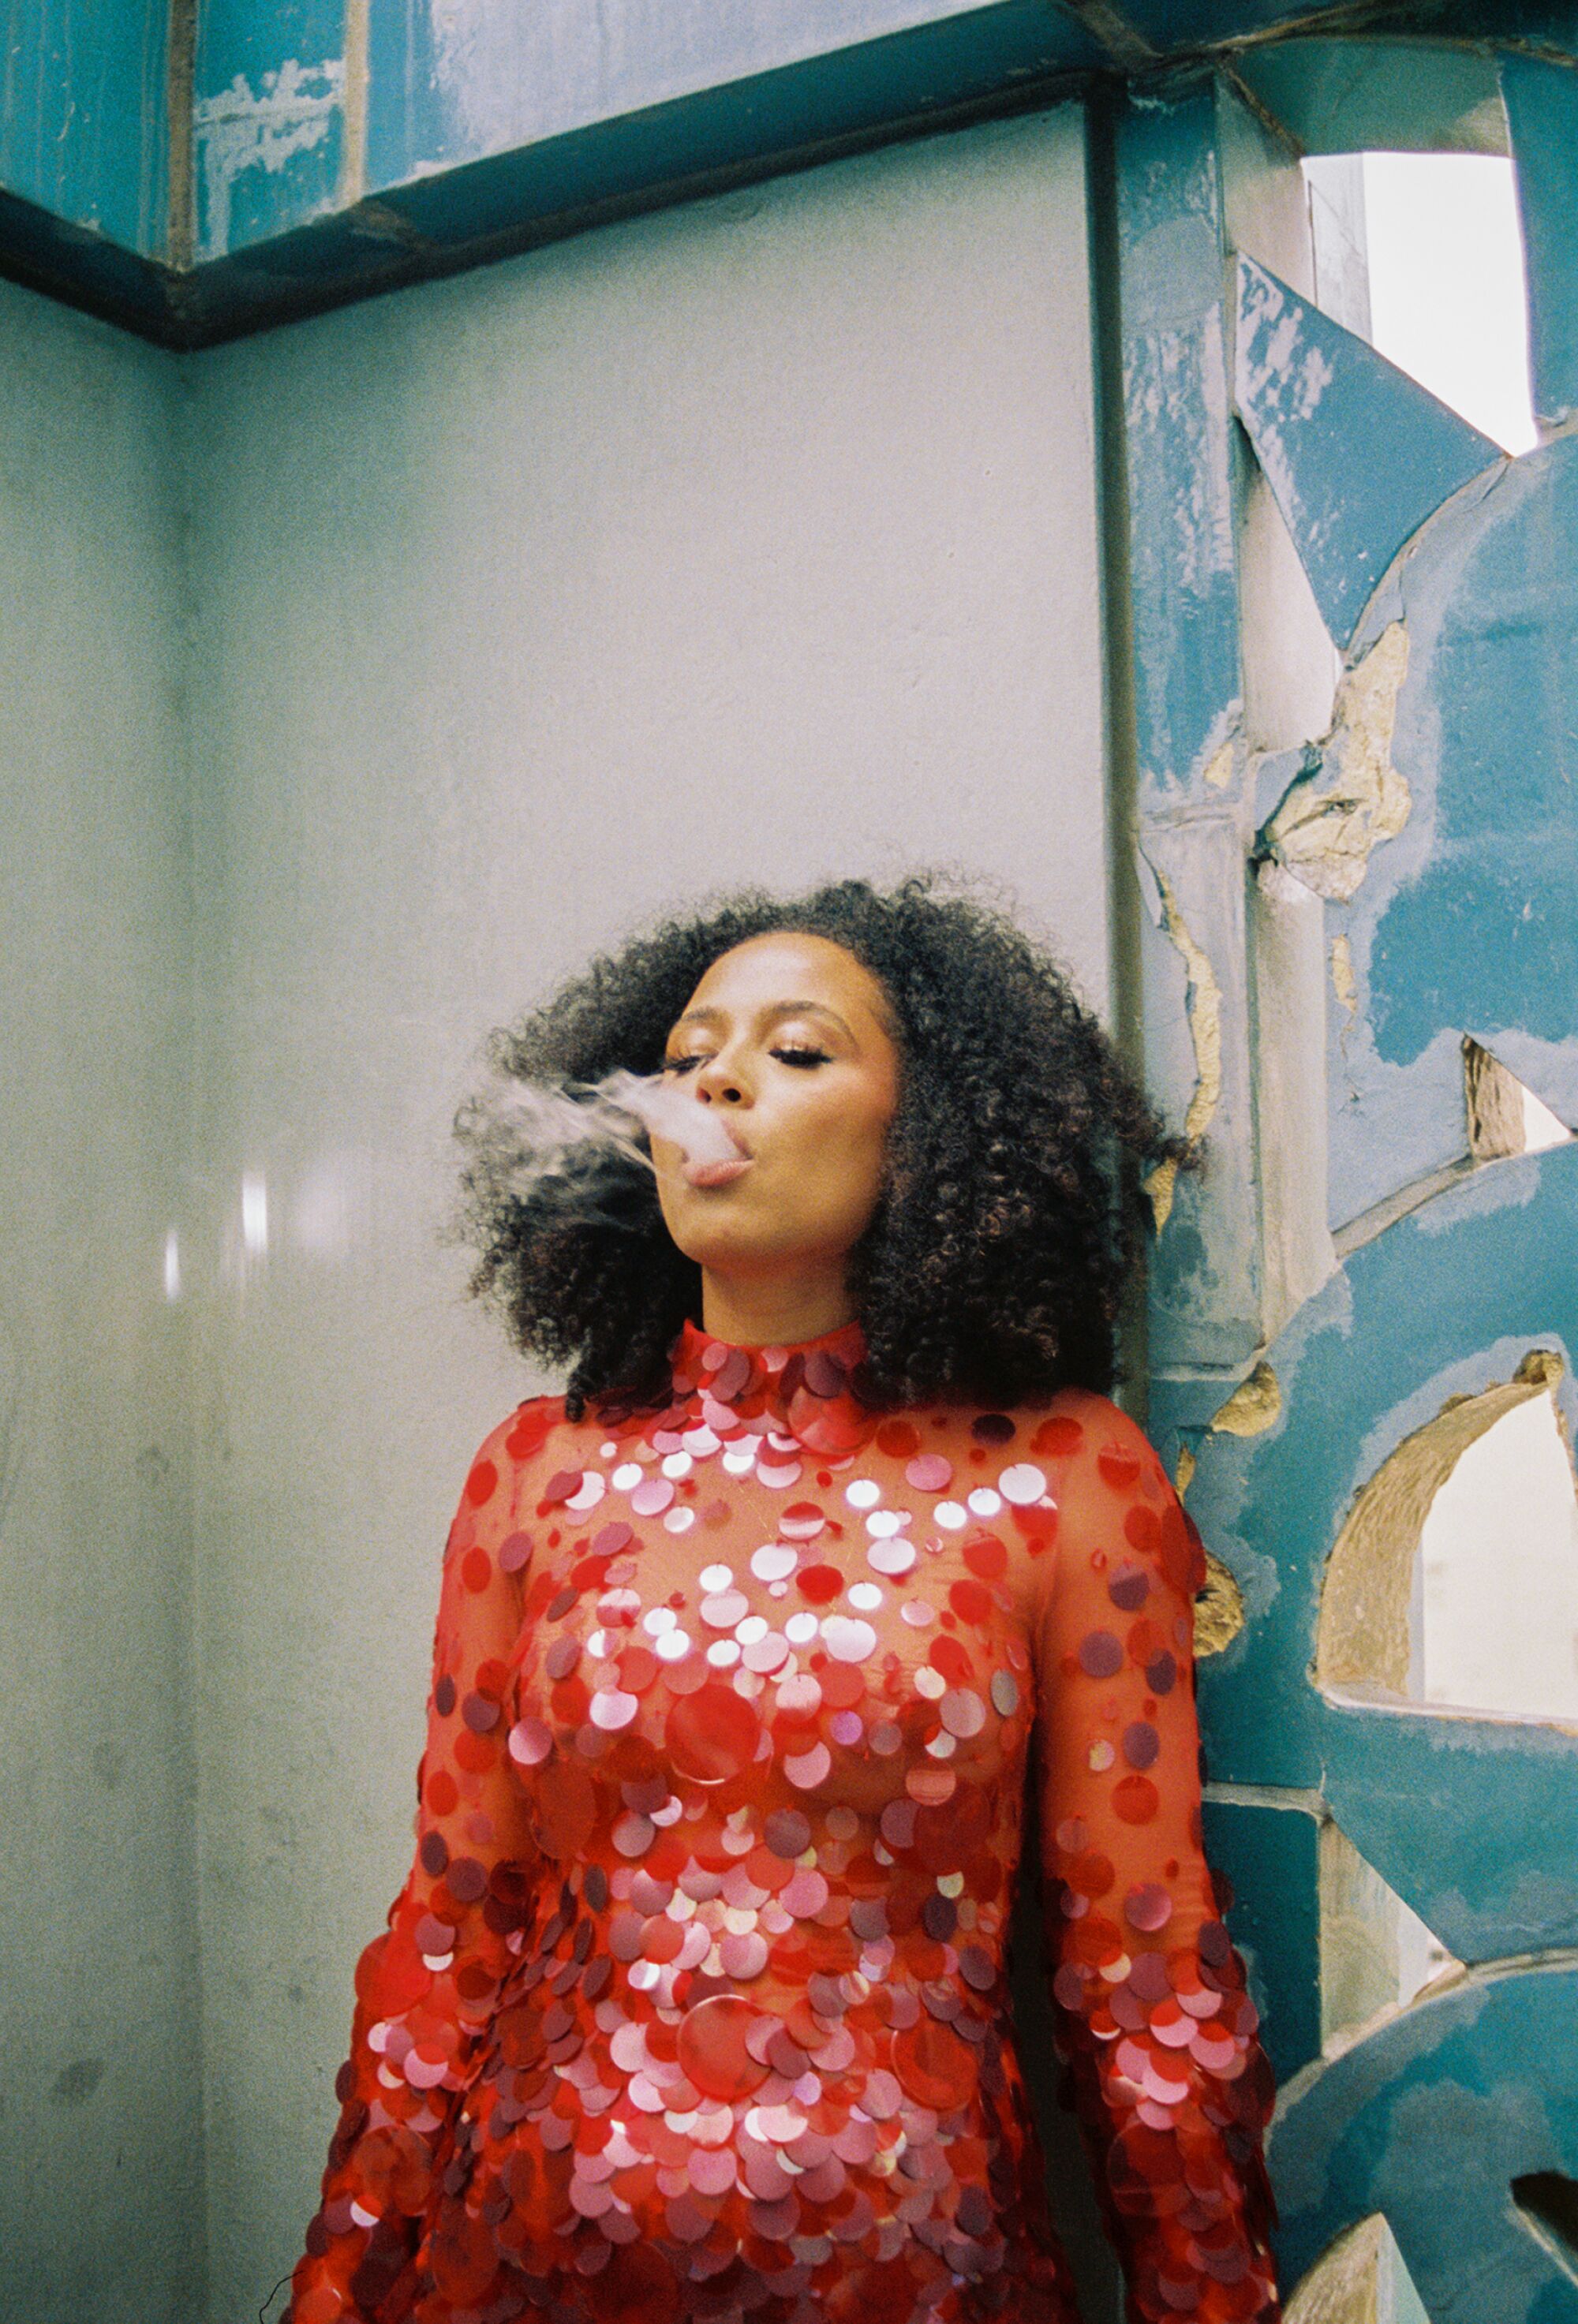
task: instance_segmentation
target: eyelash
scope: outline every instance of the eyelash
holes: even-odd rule
[[[831,1061],[829,1054],[813,1047],[793,1047],[785,1045],[770,1050],[771,1055],[798,1070],[807,1070],[816,1065]],[[687,1072],[705,1060],[699,1054],[665,1060],[661,1071],[677,1075]]]

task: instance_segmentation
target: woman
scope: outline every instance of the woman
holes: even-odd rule
[[[468,1177],[479,1273],[528,1354],[570,1367],[567,1396],[526,1402],[484,1442],[466,1482],[445,1562],[413,1868],[383,1935],[363,1954],[341,2117],[289,2312],[295,2324],[501,2324],[516,2318],[1050,2324],[1076,2315],[1014,2045],[1003,1969],[1028,1763],[1039,1819],[1054,2009],[1136,2319],[1275,2319],[1260,2135],[1271,2094],[1250,2005],[1201,1856],[1190,1600],[1204,1576],[1197,1538],[1143,1436],[1105,1397],[1140,1161],[1181,1157],[1049,961],[1000,917],[917,879],[885,896],[851,881],[788,904],[754,896],[628,945],[496,1044],[498,1062],[528,1079],[656,1069],[728,1136],[722,1161],[687,1160],[684,1140],[653,1134],[651,1166],[586,1214],[547,1181],[533,1196],[475,1125]]]

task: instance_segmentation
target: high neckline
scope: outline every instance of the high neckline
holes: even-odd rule
[[[869,1434],[878,1416],[860,1397],[855,1378],[866,1354],[865,1336],[858,1319],[802,1342],[757,1345],[729,1342],[687,1319],[670,1351],[673,1398],[690,1414],[734,1427],[765,1416],[812,1449],[833,1458],[855,1449]]]
[[[754,1369],[771,1378],[782,1373],[791,1357],[806,1358],[817,1351],[826,1352],[850,1371],[863,1360],[866,1351],[865,1336],[858,1318],[809,1339],[772,1343],[735,1342],[707,1332],[703,1326],[687,1319],[672,1353],[676,1370],[691,1375],[715,1373],[735,1353],[744,1356]]]

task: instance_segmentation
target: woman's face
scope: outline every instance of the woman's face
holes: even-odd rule
[[[674,1241],[685,1254],[718,1277],[780,1278],[825,1274],[851,1250],[872,1217],[881,1188],[886,1134],[898,1102],[900,1063],[889,1005],[879,982],[842,945],[816,935],[775,933],[751,939],[719,957],[706,973],[669,1035],[664,1066],[665,1082],[721,1117],[739,1151],[739,1162],[707,1167],[687,1164],[678,1144],[654,1134],[651,1142],[663,1216]]]

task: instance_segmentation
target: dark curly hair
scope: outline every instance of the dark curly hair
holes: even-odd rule
[[[1123,1285],[1149,1216],[1137,1167],[1190,1163],[1190,1150],[1167,1130],[1053,960],[998,909],[925,873],[884,892],[851,879],[790,900],[746,890],[690,918],[669,919],[604,957],[487,1046],[493,1066],[521,1080],[591,1084],[617,1069],[655,1073],[671,1028],[708,965],[736,945],[768,932],[811,933],[841,944],[876,977],[890,1001],[900,1054],[900,1095],[888,1137],[886,1179],[874,1215],[851,1256],[849,1284],[868,1345],[860,1393],[880,1406],[952,1396],[1002,1406],[1072,1384],[1105,1390],[1114,1377],[1114,1331]],[[590,1213],[568,1204],[551,1179],[525,1195],[473,1104],[455,1125],[466,1154],[460,1232],[480,1250],[470,1288],[500,1309],[514,1342],[532,1360],[568,1370],[568,1410],[578,1418],[589,1400],[632,1408],[665,1394],[668,1351],[685,1318],[700,1316],[700,1271],[669,1240],[651,1173],[634,1162]]]

